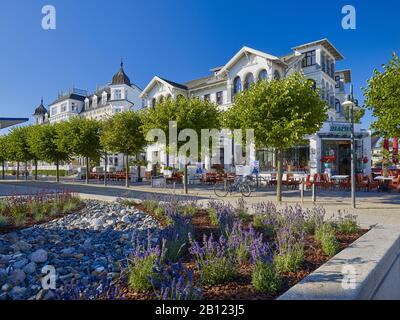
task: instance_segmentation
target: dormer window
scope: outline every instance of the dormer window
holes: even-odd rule
[[[92,107],[95,108],[97,107],[97,96],[94,96],[92,102]]]
[[[102,98],[102,105],[106,105],[107,101],[107,93],[103,93]]]
[[[115,89],[114,92],[114,100],[121,100],[122,98],[122,90],[120,89]]]

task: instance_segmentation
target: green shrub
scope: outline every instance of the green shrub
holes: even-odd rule
[[[0,227],[7,226],[9,223],[9,221],[7,217],[2,215],[1,213],[0,215]]]
[[[183,208],[183,215],[188,216],[194,216],[197,212],[197,207],[195,205],[191,204],[187,205]]]
[[[319,227],[316,232],[316,239],[320,242],[322,250],[326,255],[331,256],[335,255],[338,252],[339,246],[338,242],[336,238],[336,233],[334,228],[331,223],[326,223]]]
[[[263,263],[262,261],[258,261],[253,265],[252,276],[252,285],[255,287],[256,291],[268,294],[276,294],[280,290],[281,286],[281,280],[279,274],[273,265],[269,263]]]
[[[276,269],[279,273],[292,272],[297,272],[300,268],[304,259],[304,248],[299,246],[293,250],[284,253],[280,253],[275,256],[274,259],[274,264]]]
[[[142,202],[144,208],[147,212],[154,213],[154,212],[159,206],[159,202],[155,200],[144,200],[143,203]]]
[[[160,206],[156,207],[153,211],[154,215],[159,219],[161,219],[165,217],[165,208],[164,208]]]
[[[244,222],[249,222],[253,221],[253,216],[250,214],[245,210],[240,208],[235,210],[235,213],[238,218]]]
[[[211,221],[211,225],[216,227],[219,226],[219,221],[218,214],[215,208],[209,208],[208,207],[207,212]]]
[[[345,216],[339,216],[339,217],[336,222],[336,226],[337,226],[339,232],[345,234],[350,234],[358,232],[360,228],[357,222],[357,220],[356,216],[352,215],[347,215]]]
[[[129,272],[128,279],[128,284],[132,290],[139,293],[144,292],[150,291],[152,288],[152,284],[149,278],[155,278],[157,274],[155,269],[159,258],[156,253],[150,253],[152,254],[141,256],[135,256],[129,264],[128,271]]]
[[[200,272],[201,270],[201,282],[206,285],[214,285],[223,284],[230,281],[235,277],[236,273],[236,265],[230,257],[222,257],[220,258],[215,258],[209,263],[201,265]]]
[[[262,231],[262,233],[268,237],[273,237],[275,232],[275,230],[273,226],[267,222],[266,216],[261,214],[257,214],[253,216],[253,226],[254,228]]]

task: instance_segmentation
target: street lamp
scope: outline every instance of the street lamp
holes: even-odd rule
[[[347,96],[345,101],[343,102],[342,106],[345,108],[349,108],[350,113],[351,129],[351,190],[352,208],[356,208],[356,197],[355,193],[356,187],[355,164],[355,160],[356,156],[355,151],[355,144],[354,123],[354,108],[355,104],[353,96],[353,87],[351,87],[351,94]]]

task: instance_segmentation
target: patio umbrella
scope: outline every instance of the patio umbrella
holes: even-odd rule
[[[394,137],[393,140],[393,160],[392,162],[396,164],[399,162],[398,158],[397,158],[399,150],[398,139],[398,137]]]

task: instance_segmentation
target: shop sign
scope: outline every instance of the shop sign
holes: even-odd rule
[[[340,124],[334,123],[330,125],[330,132],[351,132],[351,124]]]

